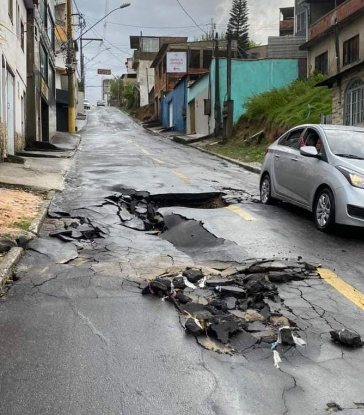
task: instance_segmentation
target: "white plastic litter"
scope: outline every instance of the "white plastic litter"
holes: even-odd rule
[[[279,355],[278,351],[274,350],[273,353],[274,364],[275,368],[279,369],[280,368],[279,365],[282,361],[280,357],[280,353]]]
[[[185,286],[193,289],[197,289],[197,287],[189,281],[188,280],[186,277],[183,277],[184,284],[187,285]]]
[[[205,277],[203,278],[197,282],[199,288],[204,288],[205,286],[205,285],[207,278]]]

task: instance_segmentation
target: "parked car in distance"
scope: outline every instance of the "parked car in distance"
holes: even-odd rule
[[[102,106],[105,107],[105,102],[106,101],[101,100],[97,101],[97,106],[100,107]]]
[[[91,105],[89,101],[85,99],[84,102],[84,108],[85,110],[89,110],[91,109]]]
[[[260,179],[260,195],[262,204],[270,204],[276,199],[288,202],[313,212],[314,220],[317,228],[321,231],[329,231],[336,224],[364,227],[364,128],[338,125],[303,125],[292,129],[285,133],[275,142],[267,148]]]

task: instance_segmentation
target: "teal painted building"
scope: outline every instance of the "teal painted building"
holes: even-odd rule
[[[234,123],[236,123],[240,117],[245,112],[244,105],[248,98],[266,91],[284,86],[299,78],[301,74],[302,63],[300,59],[264,59],[260,60],[232,60],[232,100],[234,100]],[[219,65],[220,69],[220,91],[221,107],[226,99],[227,89],[227,59],[220,59]],[[212,108],[214,110],[215,102],[215,62],[213,61],[211,65],[211,86]]]

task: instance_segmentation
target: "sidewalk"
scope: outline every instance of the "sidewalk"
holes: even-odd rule
[[[64,178],[70,166],[71,160],[80,143],[80,135],[70,135],[66,133],[59,133],[53,138],[52,143],[60,149],[56,151],[28,151],[21,153],[25,164],[6,163],[0,163],[0,187],[21,188],[30,190],[41,191],[62,190]]]

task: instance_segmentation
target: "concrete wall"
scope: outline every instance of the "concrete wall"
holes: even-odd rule
[[[209,98],[209,75],[205,75],[188,88],[188,95],[187,118],[187,133],[190,134],[194,132],[191,129],[191,105],[194,105],[195,109],[195,126],[196,128],[195,133],[201,135],[209,135],[212,131],[212,117],[204,114],[204,101]]]
[[[155,80],[155,75],[154,68],[149,68],[153,61],[145,60],[139,60],[139,66],[137,72],[137,81],[140,87],[140,106],[149,105],[149,94],[154,86]]]
[[[311,74],[315,69],[315,58],[328,50],[328,57],[329,75],[332,76],[337,73],[337,62],[336,57],[335,36],[334,34],[330,34],[317,43],[311,46],[309,52],[309,70]],[[339,31],[340,61],[340,71],[343,67],[343,43],[347,40],[359,34],[359,59],[364,61],[364,16],[360,16],[354,21],[349,24],[342,27]],[[345,69],[350,68],[349,64]]]
[[[265,60],[254,60],[250,61],[242,60],[233,60],[232,65],[232,98],[234,101],[234,123],[237,122],[241,115],[245,113],[244,103],[252,96],[269,90],[287,85],[299,77],[299,61],[294,59],[267,59]],[[223,103],[227,92],[227,64],[226,59],[220,59],[220,89],[221,103]],[[215,62],[213,61],[211,68],[212,104],[212,108],[214,108],[215,90]]]
[[[14,110],[12,115],[13,121],[12,125],[14,133],[11,138],[15,151],[21,150],[24,146],[25,132],[25,110],[27,78],[26,57],[27,50],[26,39],[26,33],[24,33],[24,51],[21,47],[20,23],[21,21],[26,31],[27,11],[23,1],[13,2],[13,20],[10,19],[8,9],[8,1],[0,1],[0,22],[5,26],[0,29],[0,120],[3,124],[3,131],[8,131],[8,113],[7,109],[8,105],[7,86],[9,72],[14,78]],[[5,149],[5,156],[7,155],[8,143],[7,137],[4,142],[0,147]],[[6,63],[6,67],[3,69],[2,58]],[[19,14],[17,11],[17,5],[19,5]]]

